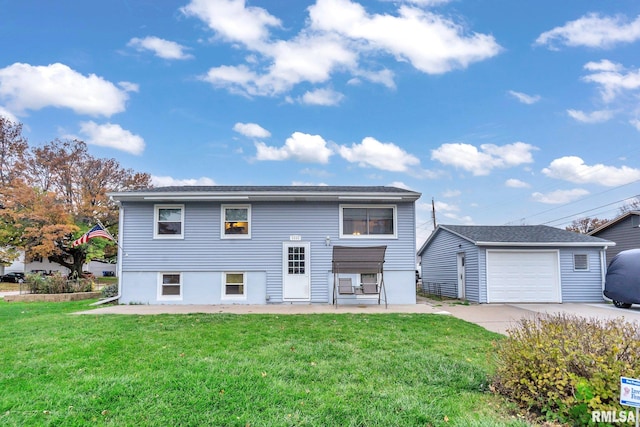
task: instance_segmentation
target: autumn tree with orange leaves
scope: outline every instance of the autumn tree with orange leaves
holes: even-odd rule
[[[44,257],[79,274],[86,259],[114,256],[117,251],[115,244],[103,239],[96,239],[74,248],[70,244],[99,220],[113,233],[117,234],[118,206],[107,197],[108,192],[151,187],[149,175],[122,168],[116,159],[96,158],[89,154],[86,143],[76,140],[55,140],[41,146],[30,148],[21,132],[22,126],[0,116],[0,262],[10,262],[15,256],[15,249],[25,250],[26,261]]]

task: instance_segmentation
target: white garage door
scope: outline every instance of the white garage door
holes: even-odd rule
[[[489,303],[506,302],[561,302],[561,297],[558,260],[558,251],[494,251],[488,250],[487,255],[487,298]]]

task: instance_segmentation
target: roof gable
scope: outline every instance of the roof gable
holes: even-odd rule
[[[612,227],[631,216],[640,216],[640,211],[629,211],[610,221],[591,231],[587,234],[592,236]]]

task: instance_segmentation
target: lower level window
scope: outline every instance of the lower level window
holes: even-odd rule
[[[223,275],[224,284],[223,282],[223,298],[242,298],[246,297],[246,292],[245,273],[231,272],[226,272]]]
[[[161,300],[178,300],[182,299],[182,292],[181,273],[161,273],[159,276],[158,299]]]

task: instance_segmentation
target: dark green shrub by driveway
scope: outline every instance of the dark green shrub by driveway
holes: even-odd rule
[[[603,321],[562,314],[522,319],[509,333],[509,337],[500,343],[498,353],[498,366],[494,385],[498,391],[525,407],[541,413],[545,418],[578,425],[588,425],[591,421],[591,411],[630,410],[619,405],[620,376],[640,378],[640,328],[639,324],[616,320]]]

